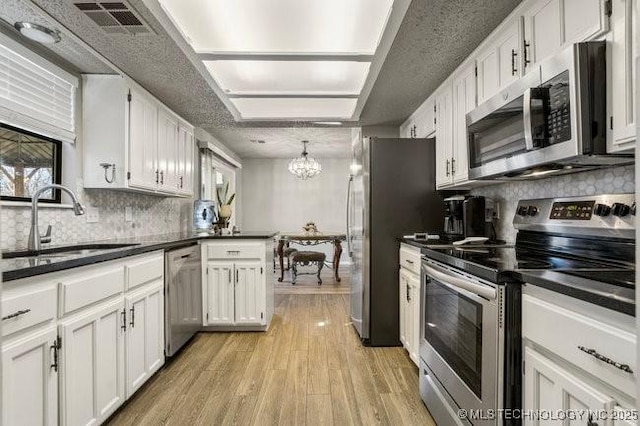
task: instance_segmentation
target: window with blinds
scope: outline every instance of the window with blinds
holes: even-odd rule
[[[0,122],[65,141],[71,142],[75,141],[75,91],[77,84],[75,78],[62,78],[63,73],[52,72],[54,65],[48,69],[43,66],[44,60],[32,60],[11,46],[6,40],[0,39]]]

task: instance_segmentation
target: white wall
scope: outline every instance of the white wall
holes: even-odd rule
[[[346,233],[346,199],[350,159],[318,159],[323,170],[317,177],[304,181],[298,179],[287,170],[289,159],[243,159],[241,201],[242,199],[242,231],[259,231],[270,230],[282,232],[302,232],[302,226],[309,221],[315,222],[320,232],[335,232]],[[313,249],[325,252],[328,260],[333,260],[332,245],[324,244]],[[344,251],[341,260],[344,264],[348,259]]]

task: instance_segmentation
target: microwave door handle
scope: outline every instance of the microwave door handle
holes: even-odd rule
[[[495,300],[497,296],[495,289],[490,287],[475,283],[473,281],[459,278],[451,275],[431,265],[422,264],[423,272],[437,280],[442,284],[447,286],[455,291],[465,290],[474,295],[482,297],[489,300]]]
[[[526,150],[531,152],[534,148],[533,142],[532,125],[531,109],[532,93],[532,88],[527,88],[524,93],[523,106],[523,119],[525,140]]]

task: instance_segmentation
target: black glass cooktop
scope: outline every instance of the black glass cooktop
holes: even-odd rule
[[[472,265],[477,273],[478,268],[490,270],[496,273],[518,272],[524,270],[553,270],[584,278],[626,287],[635,288],[635,269],[609,262],[591,259],[579,258],[512,246],[482,246],[455,247],[449,246],[430,246],[429,250],[440,254],[439,260],[451,259],[451,266],[463,267]]]

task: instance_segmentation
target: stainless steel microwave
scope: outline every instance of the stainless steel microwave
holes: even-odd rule
[[[558,174],[633,162],[633,154],[607,155],[606,150],[607,131],[606,126],[606,45],[604,41],[576,43],[541,63],[523,77],[466,115],[467,127],[470,179],[526,179],[552,174]]]

